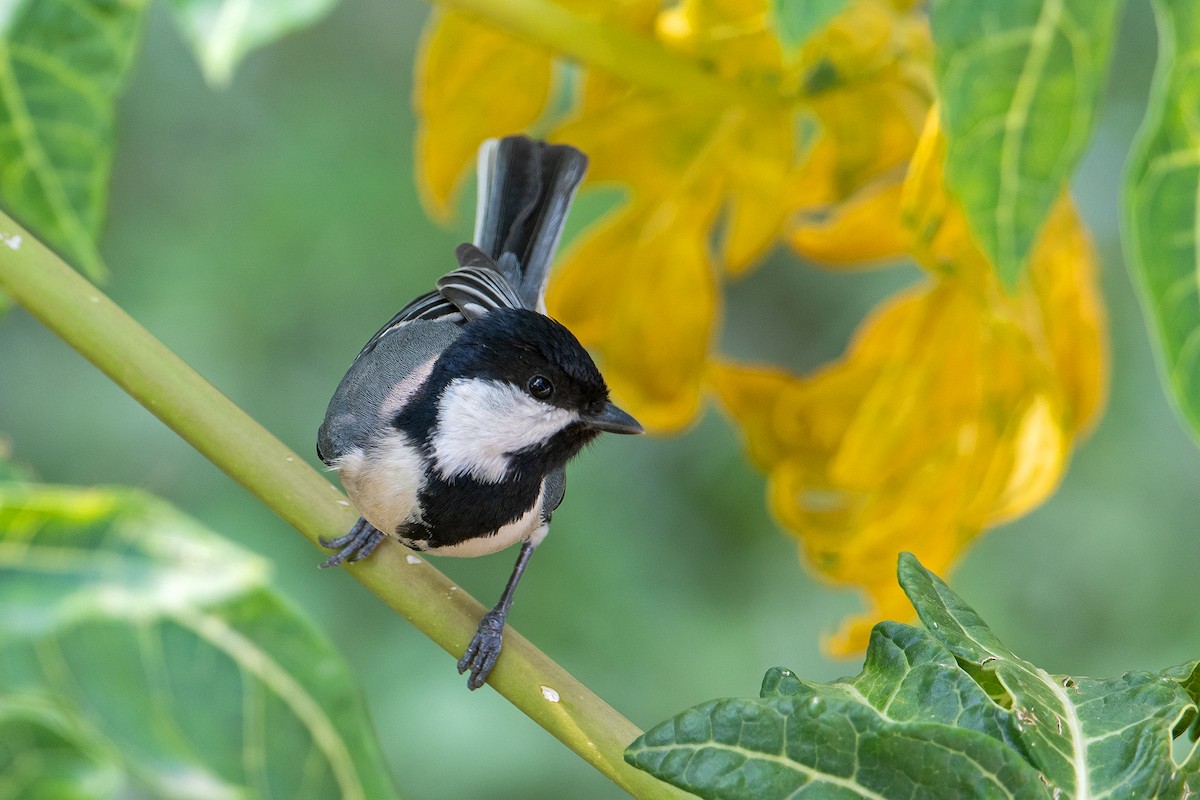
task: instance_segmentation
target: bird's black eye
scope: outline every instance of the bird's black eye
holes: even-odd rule
[[[533,397],[542,400],[548,399],[553,394],[554,388],[552,382],[543,375],[537,374],[530,378],[527,384],[527,390]]]

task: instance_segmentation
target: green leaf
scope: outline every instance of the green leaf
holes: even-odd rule
[[[114,105],[131,61],[145,7],[144,0],[17,0],[0,6],[0,192],[7,206],[96,280],[106,272],[96,243],[104,213],[112,152]],[[9,231],[0,230],[0,245],[17,248],[22,242]]]
[[[848,0],[771,0],[771,11],[778,36],[785,48],[792,49],[800,47],[814,34],[823,28],[846,7]]]
[[[18,698],[0,697],[0,797],[30,800],[92,800],[96,798],[133,796],[115,755],[94,746],[75,724],[48,704],[32,697]]]
[[[962,663],[993,677],[1003,689],[1016,720],[1018,746],[1053,787],[1069,797],[1126,796],[1155,797],[1181,794],[1184,780],[1196,771],[1197,759],[1193,756],[1182,770],[1172,760],[1172,741],[1177,723],[1195,712],[1195,705],[1181,681],[1162,674],[1132,672],[1108,680],[1051,675],[1014,655],[1004,646],[980,617],[942,582],[907,553],[900,556],[899,581],[929,631]]]
[[[1197,196],[1200,191],[1200,132],[1194,123],[1200,92],[1200,7],[1186,0],[1156,0],[1154,4],[1159,28],[1159,55],[1146,115],[1138,135],[1129,164],[1124,193],[1124,237],[1127,260],[1145,310],[1170,398],[1194,431],[1200,433],[1200,257]]]
[[[946,177],[949,188],[960,198],[973,231],[1006,285],[1015,286],[1052,202],[1058,197],[1074,169],[1090,134],[1123,0],[931,0],[930,15],[935,47],[935,74],[947,142]]]
[[[329,643],[272,589],[265,561],[208,532],[159,501],[134,491],[64,489],[0,482],[0,743],[0,765],[44,765],[26,775],[17,796],[74,797],[62,787],[75,786],[80,796],[386,798],[395,796],[351,674]]]
[[[1038,773],[1007,742],[1015,741],[1016,725],[1011,713],[991,703],[985,692],[962,670],[947,649],[925,631],[897,623],[881,623],[873,631],[862,674],[828,684],[807,682],[782,669],[767,672],[759,698],[719,700],[700,705],[646,732],[626,750],[626,761],[700,797],[762,799],[807,796],[828,798],[937,796],[944,797],[1048,798]]]
[[[207,81],[215,86],[228,83],[239,61],[250,51],[282,37],[295,30],[314,23],[326,15],[336,4],[337,0],[169,0],[184,34],[194,49]]]
[[[1165,670],[1162,674],[1166,677],[1177,682],[1190,698],[1194,706],[1200,707],[1200,661],[1194,661],[1183,665]],[[1193,741],[1200,739],[1200,715],[1195,707],[1184,713],[1173,730],[1173,736],[1178,737],[1187,732]]]
[[[767,672],[758,698],[716,700],[697,706],[649,730],[627,748],[626,761],[668,782],[703,797],[726,800],[804,797],[837,798],[1027,798],[1184,797],[1200,789],[1200,745],[1194,745],[1179,764],[1172,760],[1173,739],[1195,725],[1200,687],[1200,661],[1155,674],[1138,671],[1107,680],[1050,675],[1013,655],[969,606],[910,554],[900,555],[899,580],[927,628],[923,630],[889,621],[874,628],[860,675],[824,684],[807,681],[781,668]]]

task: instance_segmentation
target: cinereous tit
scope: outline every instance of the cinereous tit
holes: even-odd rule
[[[565,496],[565,464],[602,431],[631,434],[643,431],[637,421],[608,400],[608,388],[592,359],[572,333],[546,315],[544,295],[549,269],[573,197],[586,169],[588,159],[577,149],[514,136],[485,142],[479,150],[477,216],[473,243],[456,249],[459,267],[436,281],[437,288],[406,305],[367,342],[335,391],[318,434],[318,456],[336,472],[362,519],[345,535],[321,544],[338,551],[320,566],[329,567],[366,558],[388,535],[417,552],[473,558],[521,543],[519,558],[497,605],[484,616],[457,669],[471,672],[467,684],[472,690],[484,684],[500,653],[505,617],[532,552],[547,534],[552,514]]]

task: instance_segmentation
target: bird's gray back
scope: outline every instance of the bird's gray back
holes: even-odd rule
[[[370,438],[370,433],[386,423],[385,404],[398,402],[398,396],[416,389],[416,385],[401,387],[407,378],[418,385],[421,381],[413,373],[441,353],[461,332],[460,325],[444,320],[416,320],[399,326],[380,337],[358,357],[338,386],[329,404],[324,421],[318,432],[318,454],[325,463],[331,464],[352,450],[362,448]]]

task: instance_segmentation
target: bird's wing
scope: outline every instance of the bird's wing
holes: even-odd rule
[[[561,503],[565,495],[565,470],[561,467],[546,476],[543,482],[543,492],[540,513],[543,522],[549,523],[553,513]]]
[[[366,353],[374,349],[382,337],[394,331],[407,323],[417,320],[442,320],[462,325],[466,319],[452,302],[437,291],[432,291],[421,295],[403,307],[368,340],[356,358],[360,358]]]
[[[500,272],[486,265],[463,266],[447,274],[437,281],[438,292],[455,306],[467,320],[474,319],[490,311],[506,308],[522,309],[522,302],[516,291]],[[487,258],[483,253],[468,245],[459,248],[460,260],[464,260],[464,254],[469,257],[475,254]]]
[[[395,327],[377,338],[351,366],[335,391],[318,434],[318,456],[330,466],[356,449],[361,449],[378,436],[378,430],[396,410],[393,406],[404,401],[405,395],[415,390],[417,384],[407,380],[436,358],[461,332],[460,326],[446,320],[416,319]]]
[[[373,349],[382,337],[415,320],[441,320],[461,325],[471,319],[496,308],[523,308],[521,298],[491,258],[473,244],[462,244],[455,251],[460,267],[439,279],[436,290],[421,295],[406,305],[375,333],[359,353],[359,357]]]

